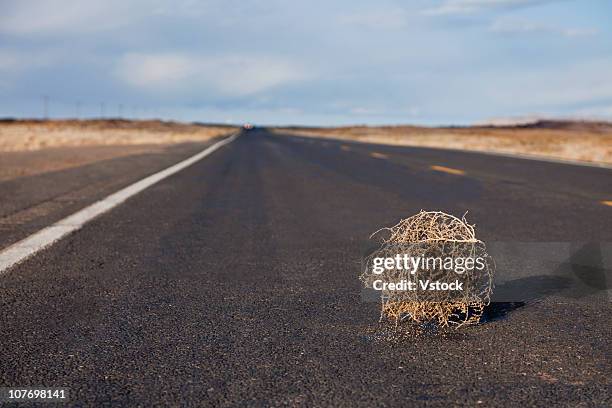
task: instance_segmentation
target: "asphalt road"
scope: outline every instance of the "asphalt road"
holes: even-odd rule
[[[167,146],[144,147],[134,146],[69,147],[27,152],[0,152],[0,169],[5,166],[13,170],[38,169],[50,164],[65,162],[69,163],[74,156],[87,158],[95,154],[86,150],[106,149],[107,153],[101,152],[102,157],[111,155],[108,150],[122,150],[126,153],[140,148],[146,152],[99,160],[88,164],[23,176],[0,181],[0,249],[8,246],[122,188],[153,173],[168,167],[202,150],[217,139],[196,143],[185,143]],[[45,160],[45,156],[51,156],[52,160]],[[76,151],[80,154],[70,154]]]
[[[180,406],[444,406],[465,404],[471,406],[611,406],[611,303],[608,291],[612,234],[612,208],[600,202],[611,197],[612,170],[601,169],[440,150],[355,144],[285,136],[255,129],[192,166],[160,182],[0,277],[0,386],[69,386],[73,405]],[[358,278],[361,257],[372,243],[367,236],[423,209],[443,210],[460,216],[468,210],[468,220],[475,223],[479,237],[491,245],[546,249],[563,262],[534,263],[505,260],[498,264],[499,291],[513,289],[510,299],[490,306],[485,323],[449,333],[426,332],[401,337],[380,329],[378,303],[365,301]]]

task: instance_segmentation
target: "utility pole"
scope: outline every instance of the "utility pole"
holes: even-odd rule
[[[75,115],[76,119],[80,119],[81,115],[81,101],[77,101],[75,104]]]
[[[118,117],[121,118],[122,118],[123,114],[123,106],[124,105],[120,104],[118,106]]]
[[[100,105],[100,118],[104,118],[105,110],[105,106],[104,102],[101,102]]]

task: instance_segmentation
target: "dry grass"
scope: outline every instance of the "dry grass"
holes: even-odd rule
[[[422,212],[402,221],[393,227],[381,229],[372,235],[387,231],[389,236],[383,240],[380,248],[366,258],[364,271],[361,278],[366,287],[371,287],[376,279],[391,282],[428,280],[444,282],[459,277],[455,272],[442,268],[425,269],[421,267],[413,273],[405,269],[388,269],[381,274],[373,274],[373,258],[393,258],[398,254],[424,258],[474,258],[481,257],[485,262],[485,268],[465,271],[461,274],[461,280],[465,285],[463,291],[381,290],[381,319],[386,318],[398,325],[402,320],[407,319],[423,324],[431,323],[443,327],[453,326],[457,327],[478,323],[491,297],[493,284],[494,262],[487,254],[485,244],[476,238],[474,227],[468,224],[465,219],[459,219],[451,215],[436,211]]]
[[[549,121],[526,126],[502,127],[431,128],[411,126],[368,127],[360,126],[329,128],[302,128],[280,129],[283,133],[381,144],[415,146],[527,155],[568,160],[596,162],[612,164],[612,124],[601,123]]]
[[[73,120],[25,121],[6,121],[0,122],[0,150],[5,152],[28,151],[57,147],[148,145],[155,144],[170,144],[186,142],[201,142],[230,132],[234,129],[227,127],[203,126],[170,122],[155,121],[97,120],[79,121]]]

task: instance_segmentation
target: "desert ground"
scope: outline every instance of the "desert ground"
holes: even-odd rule
[[[542,120],[530,124],[514,126],[431,127],[407,126],[382,126],[378,127],[362,126],[353,126],[329,128],[317,128],[295,127],[276,129],[284,133],[369,143],[409,146],[416,146],[532,156],[542,158],[612,164],[612,124],[603,122],[561,121],[546,121]]]
[[[2,162],[0,169],[0,180],[4,180],[80,166],[125,156],[160,153],[170,146],[187,143],[200,143],[232,132],[235,128],[220,126],[211,126],[154,120],[138,121],[111,119],[107,120],[0,120],[0,155]]]

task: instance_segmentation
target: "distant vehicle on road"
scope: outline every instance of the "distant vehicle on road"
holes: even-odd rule
[[[255,126],[250,123],[245,123],[243,126],[244,129],[247,130],[252,130],[254,127]]]

